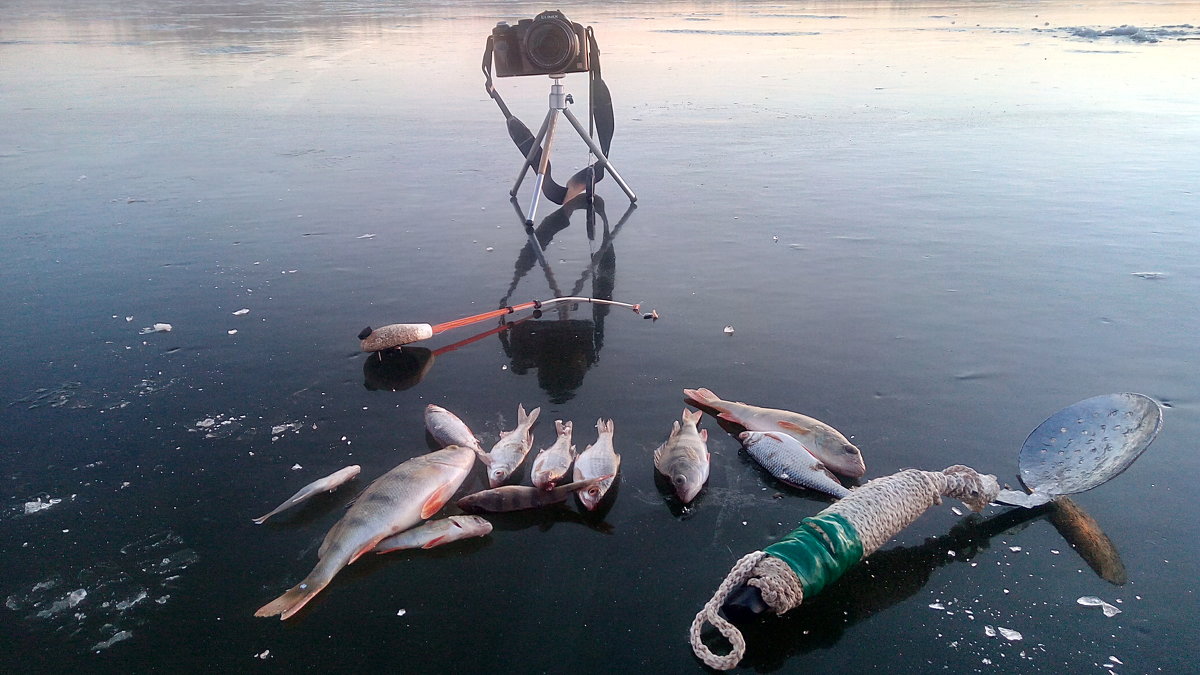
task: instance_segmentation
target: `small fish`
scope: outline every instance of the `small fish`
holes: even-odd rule
[[[598,439],[594,444],[588,446],[575,459],[573,471],[573,481],[581,481],[599,477],[606,477],[576,494],[587,510],[594,510],[608,491],[619,468],[621,457],[614,451],[613,440],[614,425],[612,420],[599,419],[597,423]]]
[[[269,518],[306,500],[322,492],[331,491],[348,481],[354,478],[360,473],[361,467],[357,465],[350,465],[322,478],[312,482],[302,488],[287,500],[265,515],[253,519],[254,523],[261,524]]]
[[[721,419],[740,425],[748,431],[783,432],[797,439],[830,470],[846,477],[857,478],[865,475],[866,469],[860,450],[834,428],[816,419],[792,411],[758,407],[739,402],[723,401],[707,388],[695,389],[684,389],[685,402],[700,408]]]
[[[523,406],[519,404],[517,425],[514,430],[501,433],[500,439],[487,454],[480,453],[480,458],[487,468],[490,487],[496,487],[502,484],[521,464],[533,444],[532,426],[540,414],[540,408],[536,408],[527,414]]]
[[[532,483],[537,487],[546,490],[554,488],[566,475],[576,455],[575,448],[571,443],[573,423],[556,420],[555,424],[558,436],[556,441],[552,446],[540,450],[534,461],[532,468]]]
[[[457,502],[457,506],[465,510],[478,510],[494,512],[504,512],[534,508],[565,501],[570,493],[590,488],[605,480],[610,480],[613,475],[608,475],[574,482],[547,490],[535,487],[516,485],[507,485],[478,492],[462,498]]]
[[[457,416],[444,408],[430,403],[425,410],[424,416],[426,428],[434,439],[443,447],[454,445],[472,448],[482,453],[482,447],[479,441],[466,424]]]
[[[706,443],[708,436],[707,430],[698,430],[697,425],[703,413],[699,411],[691,412],[685,409],[682,415],[682,424],[678,421],[674,422],[670,437],[654,451],[654,464],[656,469],[670,480],[679,499],[685,504],[690,503],[703,487],[709,476],[710,458]]]
[[[468,475],[475,462],[475,450],[460,446],[452,446],[407,460],[375,480],[363,491],[338,522],[328,532],[318,551],[318,563],[303,581],[255,612],[255,616],[264,617],[278,615],[283,619],[290,618],[330,583],[334,576],[344,567],[375,548],[385,538],[413,527],[442,508]]]
[[[427,549],[464,539],[484,536],[490,533],[493,528],[490,522],[478,516],[470,515],[456,515],[431,521],[388,537],[377,544],[373,552],[380,554],[397,550],[418,548]]]
[[[844,497],[850,493],[806,447],[792,436],[778,432],[768,432],[746,431],[738,435],[749,454],[773,476],[790,485],[818,490],[840,498]]]

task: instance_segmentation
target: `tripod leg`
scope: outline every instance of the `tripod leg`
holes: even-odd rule
[[[554,138],[558,109],[551,108],[547,115],[545,141],[541,156],[533,189],[533,194],[526,225],[530,226],[534,224],[537,210],[542,194],[542,189]]]
[[[537,154],[543,140],[551,126],[555,111],[551,108],[548,112],[538,133],[535,137],[532,145],[524,161],[518,177],[513,187],[510,191],[510,196],[515,197],[526,175],[529,168],[534,167],[533,157]]]
[[[607,158],[599,146],[586,131],[570,109],[564,108],[563,112],[577,132],[597,158],[602,166],[609,170],[615,180],[630,200],[632,202],[636,202],[636,197],[632,190],[620,176],[616,169]]]

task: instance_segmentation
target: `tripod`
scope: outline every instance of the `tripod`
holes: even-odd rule
[[[570,95],[565,93],[561,81],[565,74],[551,74],[552,83],[549,99],[549,110],[528,154],[525,159],[516,182],[510,192],[511,196],[515,197],[529,169],[534,167],[536,174],[533,195],[525,225],[532,227],[542,194],[542,189],[548,165],[558,114],[564,114],[602,166],[608,170],[632,203],[636,201],[636,196],[619,174],[599,146],[591,137],[573,113],[566,106],[573,101]],[[541,149],[540,160],[535,168],[534,158]],[[546,141],[543,149],[542,139]]]

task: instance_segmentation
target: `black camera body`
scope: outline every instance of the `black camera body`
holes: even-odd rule
[[[495,70],[498,77],[560,74],[590,71],[590,57],[586,29],[580,24],[572,22],[558,10],[548,10],[537,15],[532,19],[522,19],[513,27],[502,21],[492,30]]]

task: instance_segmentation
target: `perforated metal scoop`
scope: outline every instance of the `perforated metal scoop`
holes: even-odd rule
[[[1162,410],[1158,403],[1145,395],[1133,393],[1118,393],[1089,398],[1060,410],[1037,427],[1026,439],[1019,456],[1020,480],[1031,493],[1003,489],[995,501],[1030,508],[1044,504],[1057,497],[1086,491],[1105,483],[1126,469],[1153,441],[1162,426]]]

